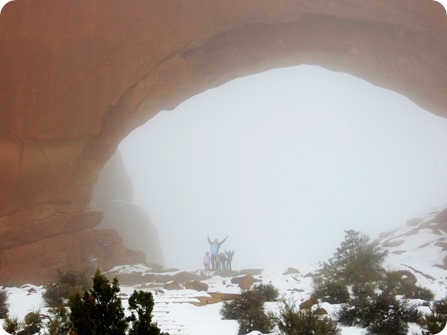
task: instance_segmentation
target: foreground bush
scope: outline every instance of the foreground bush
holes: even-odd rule
[[[271,317],[265,313],[264,306],[265,298],[262,293],[254,289],[243,292],[237,299],[228,302],[224,302],[221,313],[224,319],[230,319],[237,320],[239,324],[239,335],[243,335],[255,330],[265,333],[269,333],[273,328],[273,323]]]
[[[415,307],[410,305],[405,301],[401,302],[393,296],[382,293],[381,295],[373,297],[365,296],[356,297],[348,303],[343,305],[337,314],[337,321],[346,326],[359,326],[367,329],[370,334],[393,335],[406,335],[408,330],[407,322],[419,322],[422,315]]]
[[[80,272],[71,268],[62,268],[58,270],[58,275],[56,283],[50,284],[45,286],[45,293],[43,294],[43,298],[47,305],[51,307],[60,307],[64,305],[64,301],[68,300],[73,294],[87,290],[91,287],[90,280],[88,279],[87,272],[85,271]]]
[[[4,319],[8,314],[8,310],[7,295],[6,291],[0,290],[0,319]]]
[[[127,327],[123,308],[120,300],[117,295],[120,291],[116,277],[111,284],[108,279],[97,270],[93,282],[93,290],[85,291],[82,297],[78,292],[71,297],[69,305],[71,312],[70,318],[72,322],[74,331],[78,334],[87,335],[113,335],[124,334]]]
[[[269,284],[256,284],[258,285],[254,286],[253,291],[258,292],[261,294],[266,302],[272,302],[277,301],[279,294],[279,293],[278,289],[273,286],[275,285]]]
[[[427,301],[433,300],[434,296],[433,292],[426,288],[418,286],[414,283],[410,283],[402,277],[402,271],[390,271],[386,273],[384,280],[379,284],[381,290],[388,292],[392,295],[401,295],[407,299],[419,299]]]
[[[309,309],[303,310],[297,310],[296,305],[288,302],[282,302],[280,308],[279,316],[275,319],[278,329],[278,334],[281,335],[336,335],[340,334],[340,331],[337,327],[336,323],[328,317],[323,317],[316,315]]]
[[[424,316],[422,320],[422,327],[430,333],[434,334],[438,334],[446,327],[447,317],[447,296],[445,298],[438,300],[433,303],[433,308],[431,306],[432,314]]]
[[[16,334],[19,328],[19,322],[17,318],[11,318],[8,316],[6,316],[4,320],[3,327],[3,328],[7,333],[12,334]]]
[[[71,311],[70,318],[73,334],[86,335],[125,335],[130,325],[129,335],[168,335],[161,332],[157,325],[152,323],[153,298],[151,292],[135,291],[129,299],[129,309],[131,313],[131,317],[125,317],[124,310],[118,295],[120,291],[118,279],[114,278],[111,283],[106,277],[97,270],[93,279],[93,289],[84,292],[83,297],[79,292],[71,297],[69,305]]]
[[[129,299],[129,309],[132,315],[126,320],[130,321],[131,327],[127,335],[168,335],[167,333],[162,333],[156,324],[152,322],[152,313],[154,305],[153,295],[149,292],[138,291],[134,291],[134,292]]]
[[[314,287],[313,296],[331,304],[336,304],[345,303],[349,300],[350,296],[345,282],[336,278],[319,277],[314,279]]]
[[[48,335],[67,335],[71,327],[71,323],[69,319],[69,313],[65,307],[58,307],[56,308],[51,308],[49,311],[51,315],[50,320],[47,325]]]
[[[38,311],[34,312],[31,312],[26,315],[23,322],[19,322],[18,318],[11,318],[8,316],[5,317],[3,325],[3,328],[7,333],[15,335],[27,335],[40,334],[42,327],[42,320],[40,315]]]
[[[18,333],[17,331],[17,335],[29,335],[38,334],[40,331],[42,327],[42,321],[40,315],[38,311],[34,312],[31,312],[26,315],[24,319],[24,322],[21,328],[22,328]]]

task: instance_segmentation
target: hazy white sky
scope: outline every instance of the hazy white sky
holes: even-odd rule
[[[135,202],[146,209],[159,229],[167,265],[181,267],[200,267],[202,254],[208,249],[207,236],[222,238],[230,236],[223,249],[236,249],[235,265],[239,267],[261,266],[277,262],[293,264],[304,262],[323,260],[330,256],[343,237],[343,229],[357,229],[373,237],[447,202],[447,159],[444,154],[447,141],[447,120],[424,111],[405,97],[377,87],[350,75],[332,72],[312,65],[273,70],[253,76],[238,79],[186,101],[173,111],[163,111],[145,125],[136,130],[121,143],[120,148],[135,185]]]

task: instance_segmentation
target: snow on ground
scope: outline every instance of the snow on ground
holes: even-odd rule
[[[128,265],[116,267],[106,274],[123,278],[139,278],[139,284],[127,285],[123,280],[120,286],[124,309],[128,306],[127,299],[136,288],[153,292],[155,303],[153,317],[161,329],[172,335],[236,335],[238,331],[238,323],[233,320],[222,320],[220,314],[223,302],[198,306],[199,299],[210,296],[211,292],[238,294],[242,291],[238,285],[231,283],[231,276],[199,270],[188,273],[173,269],[154,268],[144,265]],[[407,270],[416,276],[418,284],[433,291],[438,299],[445,297],[447,293],[447,277],[446,270],[440,267],[447,252],[442,246],[447,242],[446,223],[436,222],[436,213],[432,214],[386,235],[381,240],[382,246],[390,251],[384,266],[389,270]],[[308,299],[312,290],[312,280],[311,275],[319,266],[315,264],[301,265],[279,265],[252,272],[255,279],[265,284],[272,284],[279,290],[281,297],[294,301],[298,304]],[[24,285],[20,287],[6,287],[10,308],[10,316],[22,319],[27,313],[38,311],[45,314],[46,308],[42,299],[43,286]],[[199,276],[201,281],[209,285],[208,290],[199,292],[191,289],[177,289],[171,290],[164,288],[168,278],[186,274],[190,276]],[[359,327],[340,327],[343,335],[363,335],[367,332]],[[321,307],[325,308],[331,316],[335,313],[337,306],[321,302]],[[278,312],[278,303],[266,303],[266,311]],[[420,328],[414,324],[410,324],[409,335],[420,333]],[[153,282],[162,277],[165,281],[159,283]],[[428,312],[428,307],[420,307],[422,311]],[[253,332],[249,335],[259,335],[259,332]],[[447,329],[441,333],[447,335]],[[6,334],[1,328],[0,333]]]
[[[155,302],[153,314],[154,319],[162,330],[167,332],[171,335],[236,335],[238,331],[238,323],[233,320],[222,320],[220,314],[223,303],[218,303],[202,306],[197,306],[193,304],[199,301],[198,297],[208,296],[207,292],[200,292],[184,289],[179,290],[151,289],[145,288],[153,293]],[[278,288],[284,298],[293,300],[299,303],[308,299],[312,288],[312,280],[310,276],[306,276],[312,269],[308,268],[304,271],[299,270],[299,273],[293,273],[285,274],[290,267],[286,266],[278,266],[264,269],[261,273],[253,276],[265,284],[271,283]],[[23,319],[27,313],[38,310],[45,314],[46,308],[42,300],[43,286],[25,285],[19,288],[6,288],[9,298],[11,316]],[[235,284],[231,284],[230,278],[216,275],[204,280],[209,286],[208,292],[240,293],[239,287]],[[137,287],[121,284],[121,295],[123,299],[123,307],[128,308],[127,299]],[[340,327],[343,335],[362,335],[366,334],[365,330],[357,327]],[[121,273],[129,272],[135,270],[144,273],[151,270],[141,265],[137,267],[131,266],[120,268]],[[278,312],[277,303],[266,303],[266,311]],[[322,302],[321,307],[325,308],[330,315],[335,312],[336,307]],[[420,329],[415,325],[411,325],[410,329],[415,332]],[[300,267],[291,267],[298,270]],[[258,334],[254,331],[251,335]]]
[[[200,301],[196,298],[203,296],[210,296],[205,292],[200,292],[185,289],[179,290],[145,289],[152,292],[154,296],[155,306],[153,313],[154,321],[158,323],[159,327],[171,335],[236,335],[238,331],[238,323],[234,320],[222,320],[220,313],[223,303],[218,303],[201,306],[192,304]],[[253,275],[256,279],[266,284],[272,283],[281,293],[282,297],[293,300],[299,303],[308,299],[312,288],[312,278],[305,275],[313,270],[308,267],[306,272],[284,274],[289,268],[298,268],[299,267],[278,266],[265,269],[258,275]],[[40,310],[41,314],[46,312],[46,308],[42,298],[43,286],[25,285],[19,288],[5,288],[8,293],[10,308],[10,316],[22,319],[27,313]],[[205,281],[209,286],[208,292],[237,293],[242,292],[236,284],[231,284],[230,278],[215,275]],[[122,273],[130,273],[134,272],[145,273],[151,270],[143,265],[131,265],[113,269]],[[134,286],[120,285],[123,307],[127,309],[128,305],[127,299],[135,289],[141,288]],[[355,327],[342,327],[342,335],[363,335],[363,330]],[[278,312],[276,303],[266,303],[266,311]],[[323,303],[322,306],[331,312],[331,305]],[[251,335],[261,334],[253,331]],[[168,274],[175,274],[175,272],[168,272]]]

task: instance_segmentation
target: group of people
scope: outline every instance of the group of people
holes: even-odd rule
[[[220,242],[219,242],[217,238],[213,241],[211,241],[208,235],[208,242],[210,245],[210,251],[206,253],[203,259],[203,264],[206,270],[232,270],[232,262],[234,251],[230,251],[220,252],[220,248],[223,243],[227,240],[228,236]]]

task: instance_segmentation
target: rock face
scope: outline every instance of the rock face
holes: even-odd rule
[[[133,189],[132,184],[118,150],[100,172],[98,180],[94,188],[91,207],[103,213],[103,219],[97,228],[104,229],[112,229],[117,231],[122,238],[125,246],[130,249],[143,252],[147,263],[162,265],[163,263],[162,249],[160,244],[158,231],[151,221],[150,217],[143,209],[132,203],[133,197]]]
[[[250,0],[246,1],[226,0],[155,1],[137,0],[131,2],[103,0],[82,1],[16,0],[4,6],[0,16],[0,183],[0,283],[48,277],[59,264],[66,262],[83,265],[93,260],[103,267],[117,262],[141,262],[141,257],[125,248],[116,233],[96,228],[103,215],[90,209],[92,190],[101,169],[127,134],[162,110],[171,109],[189,97],[238,77],[278,67],[302,64],[316,64],[333,70],[347,72],[405,95],[429,111],[445,117],[447,113],[447,21],[444,9],[439,3],[429,0],[377,0],[373,1],[333,0]],[[107,250],[113,244],[113,252]]]

